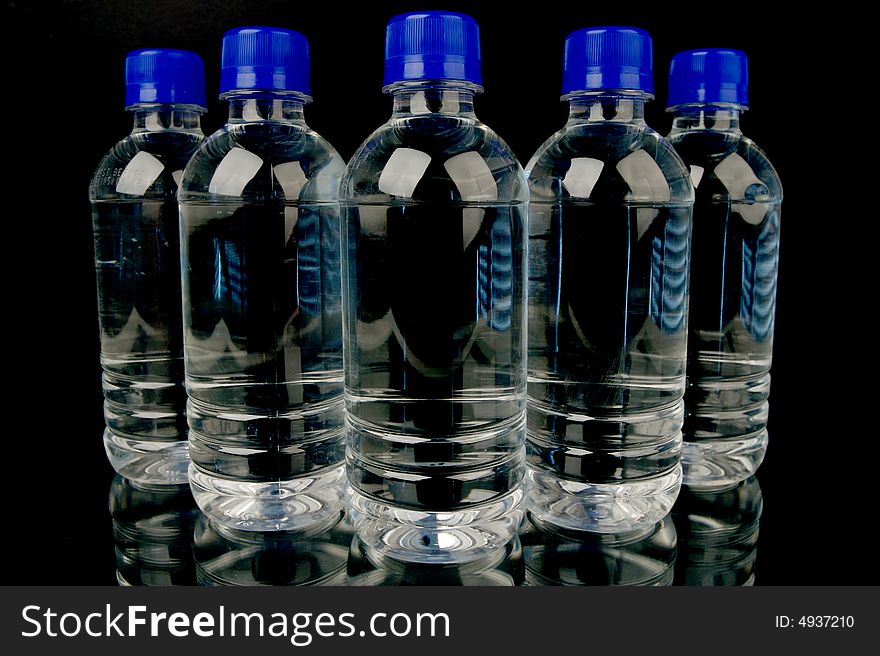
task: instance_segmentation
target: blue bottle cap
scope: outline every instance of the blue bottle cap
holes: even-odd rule
[[[685,51],[675,54],[671,60],[669,76],[669,85],[667,107],[695,103],[727,103],[748,106],[748,62],[746,54],[740,50],[711,48]]]
[[[482,85],[479,28],[473,17],[460,13],[440,11],[426,11],[401,14],[392,18],[386,27],[386,38],[384,86],[407,80],[462,80]]]
[[[289,29],[260,26],[248,26],[230,29],[224,35],[222,42],[220,94],[235,90],[251,89],[258,90],[273,90],[296,91],[310,96],[310,60],[308,40],[303,34]]]
[[[595,90],[637,90],[653,94],[652,57],[652,43],[650,35],[644,30],[635,27],[615,26],[603,26],[578,30],[568,35],[565,45],[562,93],[566,95],[576,91]]]
[[[126,88],[125,103],[127,107],[141,103],[188,104],[206,108],[205,91],[204,64],[201,58],[195,53],[183,50],[150,48],[131,51],[125,58],[125,78]]]

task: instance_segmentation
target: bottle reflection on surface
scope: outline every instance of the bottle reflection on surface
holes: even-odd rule
[[[116,474],[111,485],[109,497],[109,508],[112,518],[118,581],[120,585],[193,585],[196,581],[191,545],[193,527],[198,511],[188,485],[140,485]]]
[[[670,516],[665,517],[649,529],[619,534],[602,534],[570,531],[548,530],[538,526],[529,514],[530,521],[525,522],[520,535],[523,547],[526,585],[560,585],[667,586],[673,583],[677,539],[675,526]]]
[[[524,570],[522,549],[519,538],[515,537],[495,550],[487,552],[480,557],[463,563],[421,563],[391,558],[369,547],[358,536],[352,541],[348,561],[348,584],[354,586],[430,585],[435,586],[518,586],[524,582]]]
[[[341,513],[338,517],[301,531],[272,531],[262,532],[238,530],[216,524],[202,516],[197,520],[193,536],[193,546],[198,584],[208,586],[248,586],[345,585],[345,567],[353,530],[347,517]]]
[[[678,563],[676,567],[675,584],[705,586],[740,585],[749,586],[754,584],[754,569],[759,526],[763,506],[762,493],[757,479],[754,475],[740,483],[721,491],[702,491],[684,486],[673,511],[676,527],[681,538]]]

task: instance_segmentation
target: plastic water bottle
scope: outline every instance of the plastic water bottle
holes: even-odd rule
[[[230,104],[227,124],[208,138],[186,167],[179,191],[184,308],[184,344],[191,458],[190,481],[198,506],[212,521],[245,530],[292,530],[335,521],[343,509],[344,455],[338,185],[345,164],[330,144],[308,127],[303,116],[304,105],[310,101],[308,41],[296,31],[269,27],[241,27],[224,34],[222,51],[221,96]]]
[[[682,456],[685,483],[692,486],[717,487],[732,485],[749,477],[761,464],[768,444],[767,422],[778,260],[782,189],[779,178],[764,153],[740,131],[740,114],[747,108],[747,56],[739,50],[707,49],[681,52],[673,57],[670,69],[668,105],[674,116],[669,138],[690,169],[696,191],[694,213],[691,306],[688,351],[685,439]]]
[[[686,167],[668,142],[645,124],[644,108],[653,93],[651,37],[644,30],[628,27],[597,27],[572,32],[566,41],[562,92],[570,105],[569,122],[540,147],[527,166],[531,196],[529,231],[529,366],[528,455],[529,511],[539,525],[604,533],[621,533],[651,526],[668,513],[681,486],[680,452],[684,405],[689,255],[693,191]]]
[[[134,117],[133,131],[106,155],[95,172],[90,188],[94,232],[106,428],[104,435],[105,450],[115,471],[133,481],[146,484],[184,484],[187,479],[188,456],[183,375],[177,186],[186,162],[204,139],[199,118],[205,110],[205,89],[203,63],[195,53],[177,50],[145,49],[131,52],[125,62],[126,108]]]
[[[525,419],[525,229],[528,195],[523,170],[506,144],[474,115],[474,95],[482,90],[478,25],[470,16],[442,11],[401,14],[390,21],[386,31],[385,91],[394,97],[391,119],[373,133],[348,163],[339,194],[343,208],[343,280],[349,495],[353,524],[365,547],[390,557],[427,562],[459,562],[476,559],[510,540],[521,517]]]

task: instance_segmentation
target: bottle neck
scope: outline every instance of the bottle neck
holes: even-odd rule
[[[672,133],[700,130],[709,130],[718,132],[741,133],[740,126],[740,114],[744,107],[737,105],[717,105],[695,104],[678,106],[672,109],[673,117]]]
[[[170,131],[201,133],[201,127],[200,120],[203,109],[194,105],[173,105],[139,104],[128,108],[133,115],[133,125],[132,134],[149,132]]]
[[[304,106],[309,100],[308,96],[298,92],[276,91],[278,92],[233,91],[222,96],[228,101],[229,111],[228,124],[236,124],[258,122],[280,122],[305,124]]]
[[[393,95],[393,117],[436,114],[476,118],[474,111],[474,95],[481,89],[476,85],[466,82],[442,80],[444,81],[419,81],[398,83],[385,89]]]
[[[570,106],[569,123],[594,123],[605,122],[645,124],[645,104],[652,97],[645,93],[634,91],[597,91],[595,92],[575,92],[568,96]]]

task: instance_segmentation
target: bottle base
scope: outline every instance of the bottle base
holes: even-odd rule
[[[135,483],[143,485],[183,485],[187,483],[188,469],[190,462],[187,441],[155,441],[122,436],[113,432],[108,428],[104,432],[103,439],[106,454],[111,465],[119,475]]]
[[[388,586],[409,585],[514,587],[522,584],[525,576],[521,545],[518,536],[514,537],[499,548],[484,554],[480,557],[465,562],[441,563],[428,563],[396,560],[367,546],[357,536],[352,540],[347,567],[347,586]]]
[[[762,429],[755,433],[734,438],[700,440],[692,442],[683,442],[682,453],[683,482],[690,487],[701,489],[718,490],[735,485],[745,480],[755,473],[763,461],[769,440],[767,429]]]
[[[249,531],[285,531],[302,530],[338,518],[343,508],[344,464],[289,480],[268,482],[244,482],[213,476],[200,470],[193,464],[189,470],[189,479],[194,498],[203,514],[217,526]]]
[[[564,479],[528,464],[526,475],[529,512],[536,522],[543,526],[565,531],[596,533],[636,533],[643,530],[649,530],[669,513],[678,495],[682,481],[682,470],[679,465],[661,476],[629,482],[613,483],[592,483]]]
[[[490,502],[466,508],[447,511],[436,511],[401,508],[361,494],[349,486],[347,490],[348,505],[356,533],[366,549],[385,557],[401,561],[431,564],[463,563],[479,559],[507,544],[516,534],[523,517],[523,491],[518,488]]]

